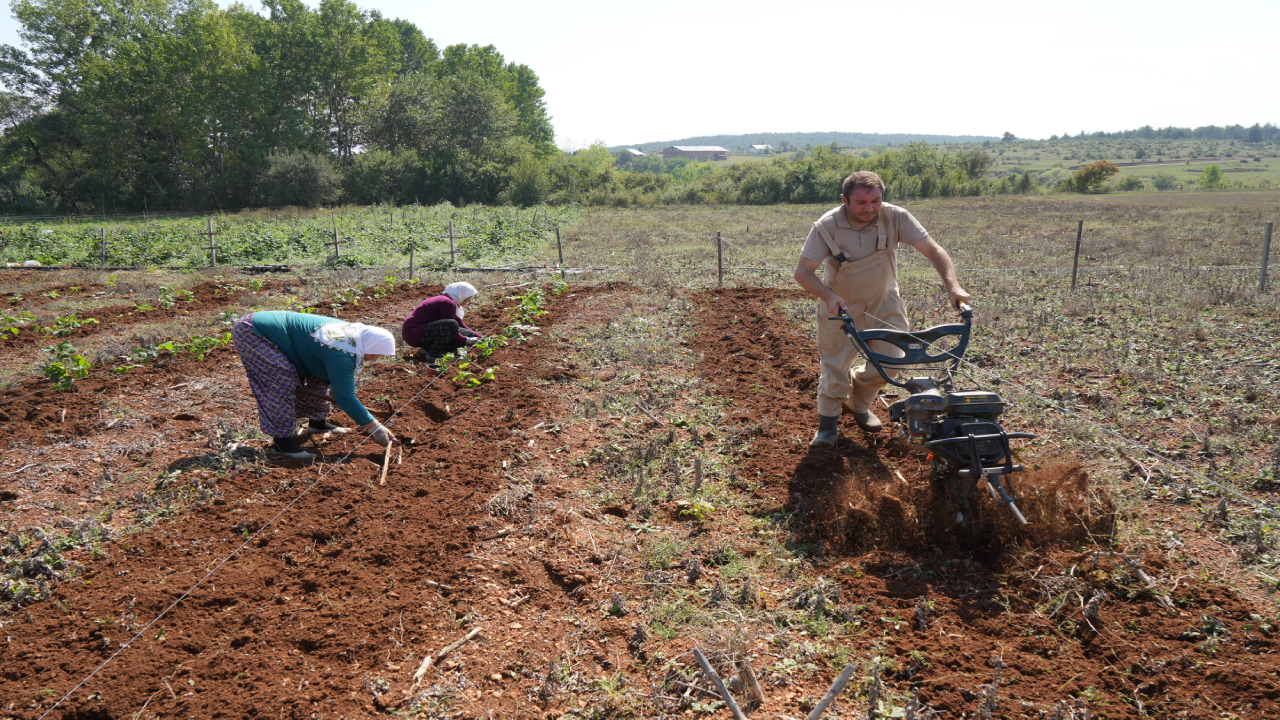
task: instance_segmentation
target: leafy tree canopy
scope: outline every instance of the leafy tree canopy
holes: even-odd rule
[[[361,9],[349,0],[321,0],[314,10],[298,0],[264,0],[261,15],[237,4],[223,10],[212,0],[13,0],[22,46],[0,46],[0,166],[0,208],[12,212],[86,211],[92,209],[174,209],[246,206],[276,196],[331,203],[359,154],[378,149],[393,153],[363,162],[360,178],[376,167],[390,168],[413,185],[395,194],[430,202],[441,199],[492,202],[520,153],[540,158],[554,153],[553,134],[537,75],[528,67],[507,61],[493,46],[458,45],[440,49],[415,24]],[[485,182],[461,182],[464,166],[485,174]],[[307,192],[295,181],[305,168],[316,181]]]

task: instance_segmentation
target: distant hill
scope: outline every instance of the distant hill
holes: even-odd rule
[[[932,143],[966,143],[1000,140],[998,136],[857,133],[849,132],[799,132],[795,133],[762,133],[735,135],[697,136],[668,141],[614,146],[609,148],[613,152],[629,148],[636,148],[647,152],[664,148],[673,145],[718,145],[732,151],[745,148],[755,144],[767,144],[778,148],[784,140],[801,148],[807,145],[828,145],[833,142],[842,147],[866,147],[874,145],[903,144],[914,141],[924,141]]]

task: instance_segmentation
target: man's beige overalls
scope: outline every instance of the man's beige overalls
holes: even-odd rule
[[[838,248],[830,231],[819,222],[813,224],[831,252],[824,275],[824,282],[846,302],[849,314],[859,330],[882,328],[909,330],[905,306],[900,296],[896,268],[897,240],[888,238],[884,230],[883,210],[876,220],[876,243],[873,253],[857,261],[843,261],[845,254]],[[829,320],[831,313],[826,302],[820,299],[817,304],[818,331],[817,339],[821,368],[817,402],[819,415],[839,416],[843,409],[860,414],[869,410],[879,390],[886,383],[875,369],[864,364],[851,371],[851,366],[859,352],[851,339],[843,333],[841,323]],[[870,348],[882,354],[900,357],[905,353],[888,343],[873,340]]]

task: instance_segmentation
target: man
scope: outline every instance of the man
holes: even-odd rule
[[[850,367],[859,353],[851,340],[842,331],[842,324],[827,319],[847,310],[859,330],[879,328],[910,330],[897,282],[897,247],[901,242],[912,246],[930,261],[942,280],[953,305],[970,302],[970,295],[958,282],[951,258],[908,211],[883,201],[884,183],[876,173],[864,171],[850,175],[842,183],[841,205],[823,215],[808,233],[793,277],[806,291],[820,299],[817,309],[818,326],[817,339],[821,368],[817,402],[819,415],[818,429],[811,443],[811,447],[834,447],[841,412],[848,412],[865,432],[878,432],[883,424],[870,410],[879,390],[885,383],[876,370],[864,364],[851,372]],[[884,354],[902,356],[902,351],[885,342],[874,341],[873,349]],[[814,273],[823,262],[828,263],[822,281]]]

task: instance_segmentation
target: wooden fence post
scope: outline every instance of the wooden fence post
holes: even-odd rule
[[[340,245],[339,232],[335,225],[333,232],[333,239],[332,243],[334,246],[334,256],[335,260],[340,258]]]
[[[1078,264],[1082,236],[1083,220],[1079,220],[1078,223],[1077,235],[1073,263],[1072,276],[1070,289],[1073,293],[1076,288]]]
[[[101,264],[104,268],[106,265],[106,258],[107,254],[106,249],[106,229],[104,226],[101,230],[100,249]]]
[[[209,243],[209,250],[211,258],[211,268],[217,268],[216,257],[216,248],[214,242],[214,237],[217,233],[214,232],[212,228],[212,217],[207,218],[207,232],[200,234],[208,237]]]
[[[1269,221],[1266,226],[1264,238],[1264,245],[1260,276],[1259,292],[1266,292],[1266,287],[1270,246],[1272,237],[1273,223]]]
[[[411,240],[409,248],[409,256],[410,254],[409,263],[408,278],[412,281],[414,272],[414,264],[415,242]]]
[[[448,229],[450,246],[451,264],[451,268],[456,265],[455,240],[454,231],[454,224],[452,219],[450,219]]]
[[[723,264],[722,241],[722,233],[718,231],[716,236],[717,250],[718,280],[718,286],[723,288]]]
[[[558,252],[559,264],[562,268],[564,264],[561,236],[560,228],[557,224],[556,228],[557,248]]]

